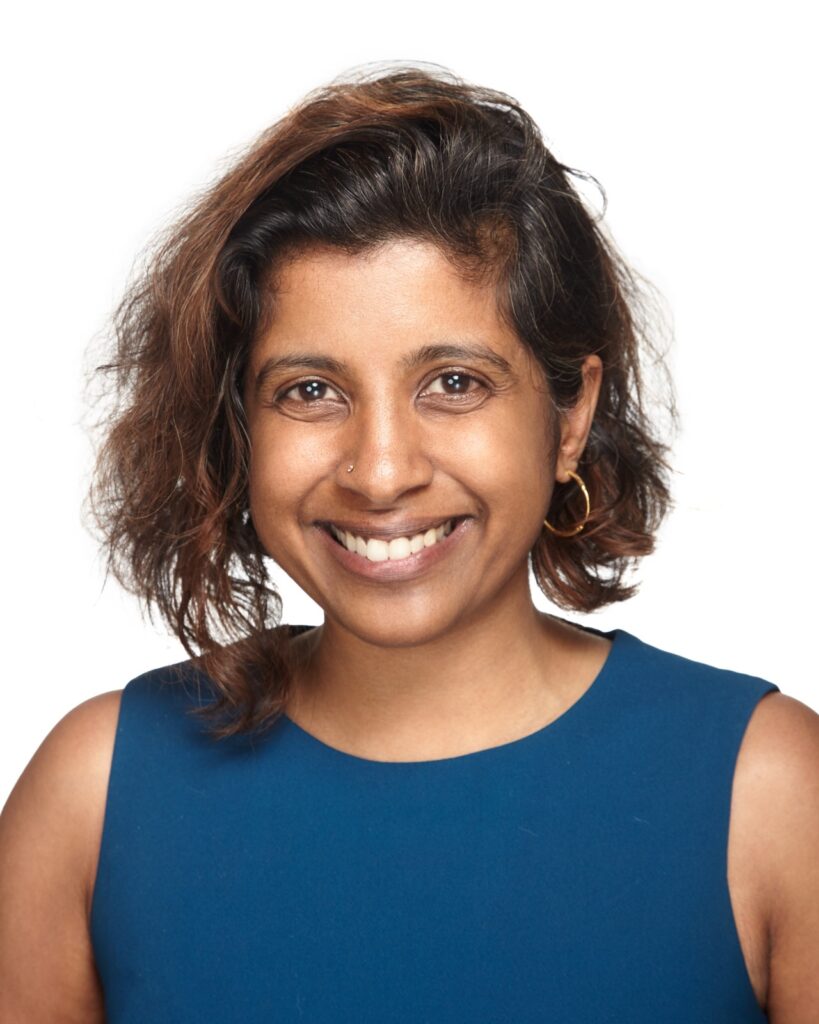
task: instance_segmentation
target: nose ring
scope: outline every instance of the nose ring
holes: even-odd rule
[[[351,464],[347,467],[347,473],[352,472],[354,466],[355,465]]]

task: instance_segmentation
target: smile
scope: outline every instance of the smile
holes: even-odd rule
[[[408,536],[399,536],[388,541],[384,539],[360,536],[347,531],[343,531],[332,524],[327,525],[330,531],[339,543],[349,551],[367,559],[372,562],[399,561],[426,548],[432,547],[451,533],[457,520],[451,519],[436,527]]]
[[[335,562],[354,575],[368,580],[387,582],[408,581],[420,576],[449,556],[476,526],[476,520],[470,516],[454,518],[424,532],[390,539],[357,536],[326,522],[318,525],[314,533]]]

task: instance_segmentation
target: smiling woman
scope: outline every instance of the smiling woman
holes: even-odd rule
[[[653,550],[654,536],[670,505],[668,445],[645,408],[641,358],[664,370],[654,343],[648,291],[625,264],[571,184],[575,173],[549,153],[534,122],[512,98],[441,73],[411,68],[371,77],[354,75],[316,91],[272,127],[163,239],[117,312],[115,357],[98,370],[114,374],[120,404],[106,421],[90,506],[116,578],[164,616],[219,696],[201,710],[216,737],[272,726],[294,691],[297,645],[277,626],[282,608],[264,562],[271,557],[321,604],[315,572],[328,556],[313,528],[320,519],[369,541],[381,531],[410,529],[404,520],[466,518],[452,555],[481,540],[468,563],[492,568],[486,587],[498,586],[514,560],[516,607],[501,604],[520,630],[522,606],[531,620],[527,562],[544,594],[563,609],[590,611],[631,596],[637,586],[624,580],[635,561]],[[386,630],[385,609],[409,631],[408,607],[435,608],[424,585],[369,593],[347,572],[325,581],[338,608],[357,609]],[[673,426],[675,401],[666,375],[665,406]],[[483,468],[482,494],[468,470]],[[503,494],[503,515],[487,503]],[[600,649],[583,634],[574,643]],[[493,547],[509,552],[495,565]]]
[[[814,1020],[818,950],[819,717],[767,680],[694,662],[618,629],[606,632],[536,610],[528,574],[558,608],[585,613],[628,598],[637,587],[624,576],[652,547],[671,502],[663,409],[676,422],[670,381],[649,411],[643,374],[648,361],[663,371],[646,289],[626,265],[575,187],[581,177],[549,153],[534,122],[511,96],[414,67],[338,80],[310,95],[267,131],[162,239],[116,312],[110,360],[97,368],[117,399],[103,432],[88,508],[116,579],[164,617],[191,657],[153,670],[73,711],[44,743],[11,796],[0,832],[4,917],[0,927],[0,1015],[4,1020],[414,1022],[786,1022]],[[267,564],[273,560],[323,609],[320,626],[284,625]]]
[[[255,533],[280,566],[326,610],[322,650],[330,653],[332,622],[381,649],[396,671],[406,670],[411,649],[457,630],[485,630],[506,604],[511,631],[531,607],[526,557],[537,541],[553,480],[543,468],[557,459],[547,377],[530,351],[498,316],[494,289],[466,279],[432,242],[399,238],[366,255],[311,248],[279,267],[274,318],[257,338],[249,356],[244,404],[251,441],[249,502]],[[562,419],[562,458],[574,461],[589,427],[600,384],[600,357],[587,355],[585,394]],[[298,379],[298,371],[323,366],[324,376]],[[361,588],[364,580],[399,583],[403,586]],[[310,339],[322,339],[322,351],[308,352]],[[498,602],[496,594],[505,585],[512,600]],[[322,689],[328,687],[328,671],[321,671]],[[262,388],[250,385],[263,376]],[[420,734],[430,736],[429,722]]]

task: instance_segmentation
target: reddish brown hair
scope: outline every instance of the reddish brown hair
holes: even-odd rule
[[[631,596],[637,585],[623,582],[627,569],[654,548],[654,536],[671,504],[667,445],[645,409],[641,361],[649,352],[665,381],[657,408],[677,423],[673,389],[655,340],[647,286],[626,264],[572,184],[582,176],[553,157],[531,117],[509,95],[466,83],[441,68],[406,66],[373,74],[351,73],[314,91],[259,137],[237,162],[157,242],[114,313],[111,351],[96,369],[115,405],[95,425],[104,432],[86,505],[107,554],[107,569],[151,611],[154,605],[190,654],[189,666],[209,676],[219,698],[203,709],[215,738],[269,728],[286,702],[293,671],[287,630],[280,629],[281,599],[271,584],[247,505],[249,438],[241,395],[251,345],[272,312],[273,270],[288,254],[318,242],[358,254],[394,237],[420,237],[437,243],[466,275],[492,283],[500,312],[545,370],[555,411],[571,408],[583,383],[580,368],[587,353],[599,353],[605,372],[589,439],[577,469],[590,493],[591,515],[582,533],[563,539],[544,530],[531,555],[532,570],[543,593],[560,608],[587,612]],[[557,487],[546,515],[555,527],[569,527],[584,515],[582,495],[574,485]]]

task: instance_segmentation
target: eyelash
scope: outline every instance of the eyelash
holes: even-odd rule
[[[479,389],[472,389],[468,391],[449,395],[439,393],[439,396],[458,402],[470,396],[480,389],[488,390],[488,386],[479,378],[473,374],[457,369],[442,371],[431,379],[425,387],[442,378],[457,377],[470,382],[474,381],[479,385]],[[286,398],[288,394],[302,385],[315,383],[331,388],[333,386],[318,378],[310,377],[289,385],[277,393],[272,404],[276,405],[292,401],[305,406],[318,406],[326,399],[317,399],[313,401],[300,401]]]

